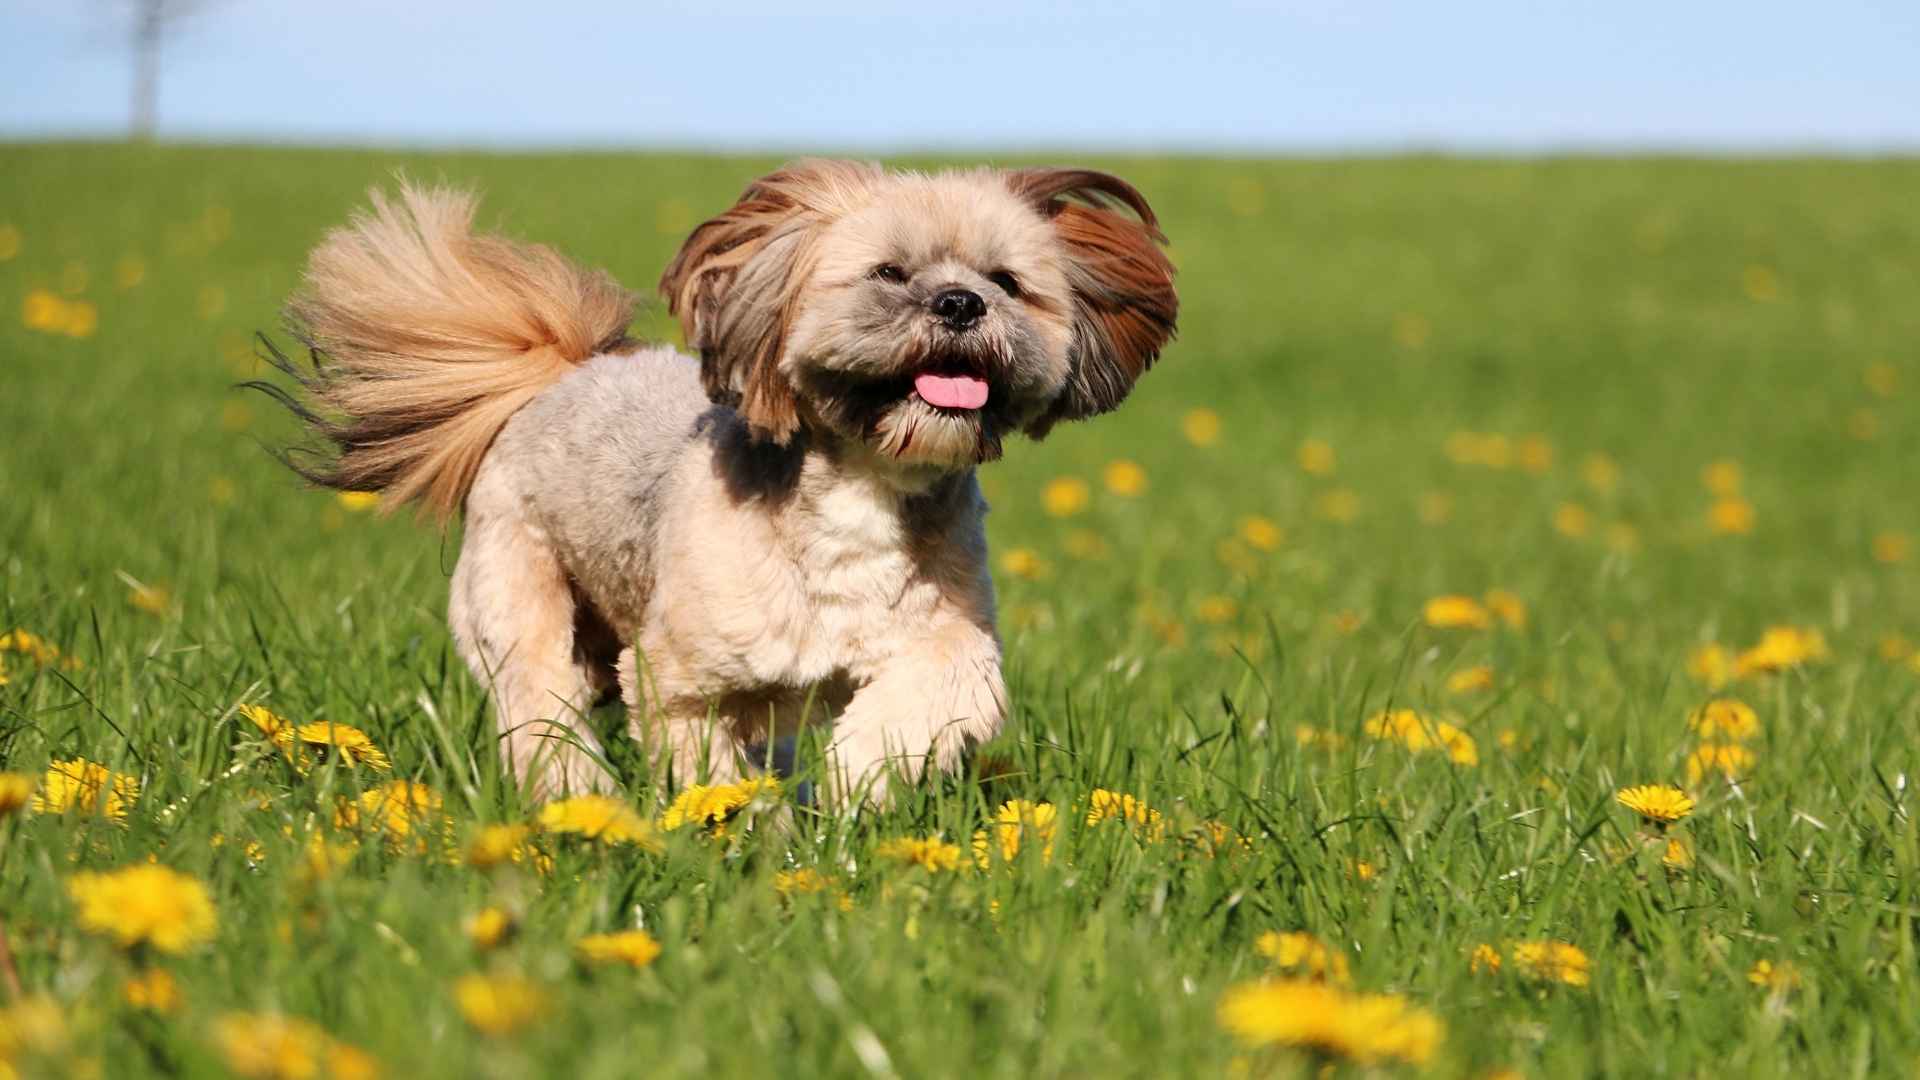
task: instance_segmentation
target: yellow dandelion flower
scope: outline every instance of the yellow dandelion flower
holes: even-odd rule
[[[309,771],[314,764],[335,758],[351,766],[365,765],[372,770],[391,771],[391,761],[365,732],[353,726],[323,721],[296,725],[283,725],[270,738],[302,773]]]
[[[632,843],[648,850],[659,850],[661,846],[653,826],[630,805],[621,799],[602,795],[583,795],[548,803],[539,810],[537,821],[541,828],[551,833],[576,835],[607,845]]]
[[[215,1021],[214,1040],[232,1073],[249,1080],[311,1080],[323,1076],[335,1080],[372,1080],[380,1074],[378,1063],[361,1049],[331,1038],[322,1028],[306,1020],[272,1014],[228,1014]]]
[[[94,303],[84,300],[75,300],[64,304],[61,321],[57,327],[57,332],[76,339],[82,339],[92,336],[98,328],[98,308]]]
[[[1481,943],[1474,948],[1469,958],[1470,972],[1474,974],[1497,974],[1502,970],[1503,959],[1499,951],[1491,944]]]
[[[1350,871],[1351,876],[1356,880],[1363,883],[1371,882],[1379,876],[1380,871],[1378,866],[1370,861],[1363,859],[1356,859],[1351,862]]]
[[[773,883],[776,894],[784,898],[796,895],[807,895],[823,891],[831,885],[831,878],[812,867],[793,870],[776,872]]]
[[[1276,968],[1316,981],[1345,985],[1351,980],[1348,958],[1313,935],[1303,931],[1265,931],[1256,938],[1253,945],[1256,953],[1271,960]]]
[[[239,714],[253,724],[265,735],[272,739],[276,739],[284,732],[291,732],[293,724],[263,706],[243,703],[237,710]]]
[[[1743,486],[1743,476],[1741,466],[1735,461],[1728,459],[1721,459],[1708,464],[1702,469],[1701,478],[1702,484],[1710,494],[1723,498],[1739,497]]]
[[[1508,950],[1515,970],[1526,977],[1539,981],[1583,987],[1590,983],[1590,961],[1584,951],[1571,943],[1549,940],[1517,942]]]
[[[1869,364],[1863,372],[1863,382],[1872,393],[1881,398],[1892,397],[1897,392],[1900,376],[1899,369],[1891,363],[1881,360]]]
[[[1877,534],[1873,537],[1871,546],[1873,558],[1878,562],[1888,565],[1894,565],[1906,562],[1911,553],[1911,542],[1906,533],[1886,531]]]
[[[1456,432],[1448,438],[1445,449],[1448,457],[1456,463],[1464,465],[1476,465],[1496,469],[1506,469],[1512,465],[1513,449],[1511,441],[1504,435],[1496,433],[1480,434],[1469,432]]]
[[[1469,734],[1451,723],[1427,717],[1412,709],[1396,709],[1375,714],[1364,722],[1363,731],[1372,738],[1396,743],[1413,752],[1444,750],[1453,764],[1478,765],[1477,745]]]
[[[1683,837],[1675,836],[1667,839],[1663,849],[1662,862],[1666,867],[1676,870],[1689,870],[1696,864],[1692,845]]]
[[[782,901],[790,901],[795,897],[817,895],[833,889],[836,893],[836,906],[843,911],[851,911],[853,907],[852,897],[843,890],[839,890],[834,879],[812,867],[776,872],[773,881],[774,892]],[[953,861],[957,867],[959,850],[953,847]]]
[[[575,953],[585,962],[598,964],[622,964],[636,968],[648,966],[663,951],[659,942],[645,930],[634,929],[619,932],[591,935],[580,938],[575,944]]]
[[[116,822],[124,820],[129,809],[139,796],[140,786],[137,777],[114,772],[103,765],[79,757],[68,760],[52,762],[45,773],[39,789],[32,798],[32,810],[37,813],[99,813]]]
[[[121,987],[123,999],[129,1007],[158,1014],[169,1014],[177,1011],[184,999],[177,981],[169,971],[161,968],[152,968],[137,973],[124,980]]]
[[[1300,468],[1306,473],[1316,476],[1326,476],[1334,473],[1337,466],[1336,452],[1330,444],[1321,439],[1308,439],[1299,446],[1296,456]]]
[[[1716,643],[1710,643],[1698,647],[1689,654],[1687,661],[1687,670],[1690,676],[1710,689],[1717,689],[1727,684],[1733,678],[1735,671],[1735,659],[1728,649]]]
[[[1740,700],[1728,698],[1716,698],[1690,713],[1687,720],[1689,728],[1702,738],[1724,738],[1740,741],[1751,739],[1759,733],[1760,722],[1754,709]]]
[[[1453,594],[1434,597],[1426,603],[1423,613],[1426,625],[1438,629],[1488,629],[1492,624],[1492,615],[1479,601],[1469,596]]]
[[[1784,962],[1776,965],[1773,961],[1763,958],[1755,962],[1746,975],[1747,981],[1752,985],[1778,993],[1783,993],[1799,987],[1802,981],[1800,973],[1794,965]]]
[[[1303,747],[1319,747],[1331,750],[1342,749],[1347,743],[1346,737],[1338,732],[1308,724],[1296,724],[1295,729],[1296,743]]]
[[[1103,789],[1094,789],[1089,796],[1085,823],[1090,826],[1109,820],[1125,821],[1149,839],[1156,841],[1164,836],[1165,826],[1161,813],[1131,794]]]
[[[1409,350],[1417,350],[1423,348],[1431,338],[1433,328],[1430,320],[1425,316],[1416,312],[1400,312],[1393,315],[1392,326],[1393,338],[1398,345]]]
[[[386,834],[390,839],[406,838],[438,820],[444,820],[441,811],[444,801],[440,793],[426,785],[408,781],[392,781],[367,790],[355,800],[341,804],[334,812],[335,828],[350,829],[363,828]]]
[[[1808,662],[1826,659],[1829,654],[1824,636],[1816,630],[1791,626],[1775,626],[1766,630],[1757,644],[1739,655],[1734,662],[1734,675],[1742,676],[1758,673],[1774,673],[1798,667]]]
[[[17,628],[6,634],[0,634],[0,652],[11,652],[25,656],[38,667],[59,665],[70,669],[78,666],[76,661],[62,662],[62,654],[58,646],[42,637],[24,629]]]
[[[996,848],[1002,862],[1013,862],[1023,848],[1023,840],[1030,837],[1038,847],[1040,860],[1044,863],[1051,861],[1056,829],[1057,811],[1052,803],[1014,799],[1003,803],[996,813],[992,829],[976,831],[972,843],[974,862],[983,869],[990,868]]]
[[[879,858],[921,868],[930,872],[951,871],[959,868],[961,852],[959,847],[936,836],[922,837],[901,837],[883,841],[876,846],[875,855]]]
[[[1237,616],[1239,609],[1238,603],[1230,597],[1218,594],[1211,594],[1200,598],[1195,607],[1195,617],[1199,622],[1209,625],[1217,625],[1230,622]]]
[[[1042,501],[1045,511],[1049,516],[1063,518],[1077,515],[1086,509],[1090,501],[1090,488],[1086,482],[1076,477],[1059,477],[1047,483],[1042,492]]]
[[[1592,530],[1593,522],[1592,514],[1584,507],[1576,503],[1567,502],[1559,505],[1555,510],[1553,517],[1553,528],[1562,535],[1574,539],[1586,538]]]
[[[1242,854],[1255,848],[1253,838],[1242,835],[1226,823],[1216,820],[1205,820],[1182,836],[1185,849],[1198,856],[1211,859]]]
[[[138,255],[126,255],[117,261],[114,274],[115,285],[121,290],[131,289],[141,284],[146,276],[146,265]]]
[[[1487,665],[1475,665],[1453,672],[1446,680],[1446,689],[1451,694],[1468,694],[1491,690],[1495,685],[1495,677],[1493,669]]]
[[[1198,407],[1190,410],[1183,415],[1181,425],[1183,434],[1191,444],[1200,447],[1209,447],[1215,445],[1221,437],[1222,423],[1220,416],[1213,410],[1203,407]]]
[[[691,824],[703,826],[718,835],[725,836],[727,823],[736,815],[760,800],[771,802],[778,799],[780,792],[779,780],[773,777],[759,777],[721,785],[695,785],[683,790],[666,811],[660,823],[662,828],[672,830]]]
[[[1729,497],[1716,500],[1710,507],[1708,513],[1708,524],[1714,533],[1724,535],[1747,535],[1754,530],[1756,519],[1756,511],[1751,503],[1741,497]]]
[[[382,496],[379,492],[365,491],[340,491],[335,496],[335,501],[339,507],[350,512],[365,512],[376,508],[380,505]]]
[[[131,606],[145,613],[157,616],[165,616],[171,607],[172,599],[168,590],[161,586],[141,584],[129,589],[128,601]]]
[[[1742,274],[1742,284],[1747,297],[1756,302],[1768,303],[1778,300],[1781,294],[1781,285],[1778,273],[1766,265],[1754,264],[1746,267]]]
[[[1241,518],[1238,527],[1238,537],[1248,545],[1260,551],[1271,552],[1278,549],[1285,540],[1285,531],[1270,519],[1260,515],[1250,515]]]
[[[529,865],[544,875],[552,870],[552,860],[534,844],[532,837],[532,828],[523,824],[488,824],[474,834],[466,850],[466,861],[472,867],[487,869],[507,863]]]
[[[164,953],[183,953],[212,939],[218,926],[214,906],[207,889],[198,879],[158,864],[146,863],[106,872],[81,872],[69,878],[66,889],[76,905],[76,922],[84,931],[109,938],[123,949],[145,944]]]
[[[547,1010],[547,995],[539,985],[522,977],[510,975],[469,974],[456,980],[453,987],[455,1003],[467,1023],[480,1033],[491,1036],[507,1036],[529,1027],[543,1017]]]
[[[30,291],[22,302],[21,319],[24,326],[31,330],[43,332],[56,332],[65,320],[65,301],[50,290],[39,288]]]
[[[1453,497],[1446,492],[1430,491],[1422,494],[1417,503],[1417,516],[1422,523],[1431,526],[1445,525],[1451,518],[1453,511]]]
[[[1029,580],[1041,578],[1046,572],[1045,563],[1034,549],[1023,547],[1014,547],[1003,554],[1000,562],[1001,570],[1009,576]]]
[[[1322,493],[1314,500],[1314,513],[1321,519],[1340,524],[1351,523],[1359,517],[1361,510],[1360,495],[1348,488],[1333,488]]]
[[[1861,408],[1849,413],[1846,422],[1846,430],[1850,437],[1860,441],[1871,441],[1877,438],[1880,432],[1880,422],[1878,414],[1871,409]]]
[[[462,930],[472,944],[479,950],[492,950],[505,942],[515,933],[516,925],[513,916],[502,908],[489,905],[463,921]]]
[[[1552,468],[1555,458],[1555,452],[1551,443],[1543,435],[1530,434],[1520,438],[1516,444],[1517,460],[1522,470],[1535,475],[1544,474]]]
[[[1115,495],[1123,497],[1136,497],[1144,493],[1147,487],[1147,475],[1145,469],[1136,462],[1126,459],[1120,459],[1108,463],[1103,470],[1103,481],[1108,491]]]
[[[38,995],[18,997],[8,1005],[0,1006],[0,1079],[15,1080],[24,1075],[41,1075],[21,1069],[25,1058],[53,1059],[67,1050],[69,1037],[66,1020],[59,1006],[52,999]]]
[[[1611,458],[1605,454],[1596,452],[1588,455],[1582,461],[1581,474],[1584,481],[1597,495],[1608,496],[1614,493],[1620,483],[1621,473],[1619,465]]]
[[[1516,630],[1525,629],[1528,619],[1527,605],[1517,594],[1505,589],[1496,588],[1488,590],[1484,597],[1484,603],[1488,611],[1508,627]]]
[[[1695,805],[1694,800],[1679,788],[1668,785],[1640,785],[1623,788],[1616,792],[1615,800],[1647,821],[1663,825],[1678,821],[1690,815]]]
[[[1219,1025],[1249,1046],[1285,1046],[1368,1064],[1395,1062],[1423,1064],[1431,1060],[1444,1034],[1436,1016],[1395,995],[1355,994],[1324,983],[1305,980],[1272,980],[1244,984],[1228,989],[1217,1007]]]
[[[0,224],[0,262],[11,260],[19,254],[23,245],[23,235],[19,227],[10,223]]]
[[[28,805],[31,800],[35,786],[33,778],[27,774],[12,772],[0,772],[0,818],[17,812]]]
[[[1756,761],[1755,755],[1745,747],[1735,743],[1703,743],[1690,754],[1686,766],[1689,784],[1697,784],[1707,777],[1717,775],[1733,780],[1743,779],[1751,773]]]
[[[1105,558],[1109,553],[1109,548],[1105,539],[1098,533],[1089,529],[1076,529],[1068,531],[1063,539],[1063,547],[1068,554],[1076,559],[1084,560]]]
[[[317,832],[310,835],[303,846],[298,866],[300,880],[307,885],[329,879],[350,864],[358,850],[357,843],[335,843]]]
[[[1882,660],[1891,663],[1899,663],[1907,660],[1915,654],[1915,648],[1912,642],[1900,634],[1888,634],[1881,638],[1877,647],[1878,654]]]
[[[1608,525],[1605,534],[1606,543],[1610,550],[1623,554],[1631,554],[1638,551],[1641,545],[1640,533],[1633,525],[1623,522],[1616,522]]]

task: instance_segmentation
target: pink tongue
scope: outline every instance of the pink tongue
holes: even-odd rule
[[[916,377],[914,385],[918,394],[927,403],[940,408],[977,409],[984,405],[989,398],[989,387],[985,381],[971,376],[945,376],[928,373],[922,373]]]

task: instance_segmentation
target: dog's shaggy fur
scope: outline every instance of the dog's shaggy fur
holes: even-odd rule
[[[464,509],[465,534],[451,589],[450,622],[462,656],[493,692],[509,764],[542,795],[609,784],[583,712],[617,684],[635,735],[662,751],[679,778],[735,775],[767,742],[810,722],[829,721],[832,792],[883,797],[890,770],[952,769],[966,745],[997,733],[1007,712],[975,466],[1000,455],[1003,437],[1114,409],[1173,333],[1177,301],[1153,211],[1132,187],[1104,173],[1055,169],[909,174],[851,162],[803,161],[754,182],[733,207],[694,230],[660,284],[699,359],[625,340],[634,299],[604,274],[581,269],[547,249],[474,233],[469,195],[408,187],[326,238],[315,252],[288,321],[315,356],[298,409],[333,452],[296,466],[315,482],[414,502],[443,519]]]

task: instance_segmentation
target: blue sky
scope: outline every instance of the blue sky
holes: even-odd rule
[[[1659,149],[1905,151],[1920,149],[1920,3],[1831,0],[1818,4],[1687,2],[1416,2],[1401,0],[1090,5],[1051,1],[779,4],[757,0],[677,6],[564,0],[512,5],[470,0],[213,0],[169,45],[159,104],[162,136],[304,142],[508,146],[661,146],[770,149],[1057,148],[1238,151]],[[124,44],[125,0],[0,0],[0,138],[120,134],[127,125],[130,66]]]

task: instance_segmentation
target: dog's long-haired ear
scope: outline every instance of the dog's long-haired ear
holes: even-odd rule
[[[756,436],[784,444],[799,428],[797,395],[777,367],[813,260],[813,239],[819,225],[851,207],[883,174],[876,164],[803,159],[753,182],[730,209],[696,227],[664,272],[659,286],[671,313],[678,317],[688,345],[699,352],[705,389],[712,400],[736,408]]]
[[[1040,438],[1058,421],[1087,418],[1116,408],[1175,332],[1178,307],[1173,266],[1160,248],[1166,242],[1153,212],[1142,195],[1124,180],[1099,171],[1056,168],[1012,170],[1005,177],[1010,188],[1049,220],[1066,255],[1066,270],[1074,301],[1070,372],[1067,386],[1048,409],[1028,425],[1028,433]]]

